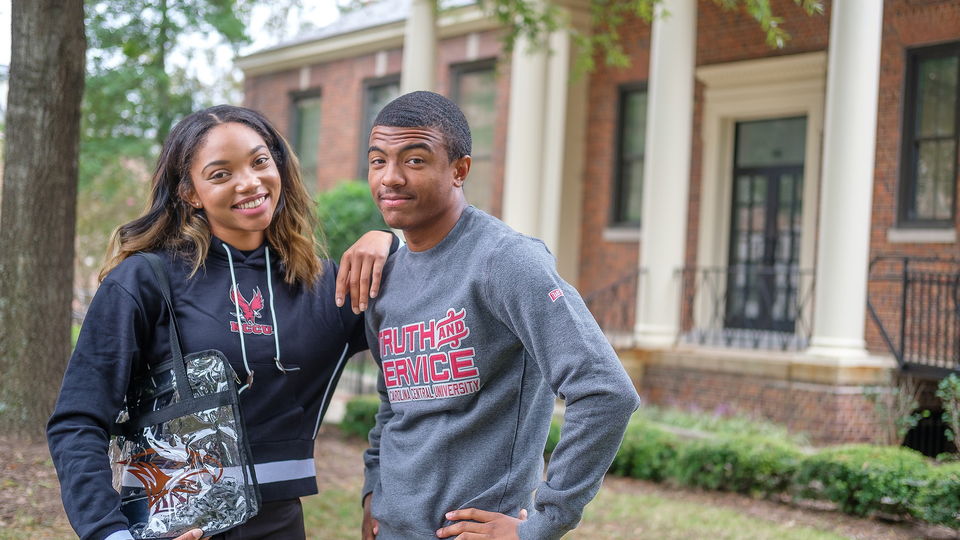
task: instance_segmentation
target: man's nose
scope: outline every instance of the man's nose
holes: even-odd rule
[[[396,187],[405,184],[405,178],[401,169],[398,164],[392,164],[388,162],[382,170],[381,183],[387,187]]]

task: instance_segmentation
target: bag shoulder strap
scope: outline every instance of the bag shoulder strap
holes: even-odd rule
[[[161,258],[155,253],[141,252],[137,254],[147,260],[150,265],[158,284],[168,312],[169,342],[170,349],[173,360],[173,368],[175,375],[175,382],[181,400],[192,398],[192,394],[186,372],[186,368],[180,344],[178,329],[173,306],[169,278]]]

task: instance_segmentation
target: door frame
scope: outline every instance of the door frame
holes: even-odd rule
[[[815,262],[827,62],[826,51],[703,66],[697,69],[696,77],[703,85],[703,113],[701,125],[702,154],[700,195],[696,211],[698,216],[697,267],[726,267],[728,263],[733,185],[735,130],[737,122],[803,116],[807,120],[804,157],[802,227],[799,265],[801,269],[813,269]],[[696,320],[708,321],[713,307],[709,295],[698,292],[694,305]],[[812,303],[808,303],[804,310],[812,310]],[[803,314],[808,321],[812,312]]]

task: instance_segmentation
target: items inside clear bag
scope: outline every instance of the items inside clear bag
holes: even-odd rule
[[[193,412],[140,430],[132,437],[117,437],[111,442],[110,453],[115,488],[121,495],[121,509],[128,519],[131,533],[137,538],[170,538],[199,526],[207,532],[220,531],[245,521],[257,511],[256,495],[250,488],[249,471],[244,466],[242,442],[232,404]],[[187,374],[194,397],[226,391],[233,382],[233,371],[218,355],[187,357]],[[173,369],[150,375],[141,387],[140,410],[159,410],[180,401]]]

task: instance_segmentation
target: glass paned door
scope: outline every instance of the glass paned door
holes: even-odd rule
[[[727,294],[725,326],[729,328],[794,332],[799,281],[800,240],[802,225],[803,164],[806,118],[794,118],[741,122],[737,124]]]

